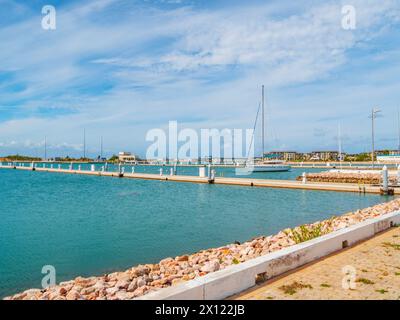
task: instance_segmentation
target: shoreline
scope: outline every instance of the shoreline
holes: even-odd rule
[[[255,258],[320,236],[338,230],[345,228],[363,221],[383,215],[400,209],[400,198],[394,200],[323,220],[290,229],[285,229],[274,235],[257,237],[241,244],[237,243],[231,244],[221,247],[202,250],[195,253],[178,256],[174,258],[170,257],[163,259],[159,263],[138,265],[126,270],[89,278],[78,277],[73,280],[61,282],[57,285],[44,289],[31,289],[3,298],[7,300],[130,300],[152,292],[194,279],[205,275]]]

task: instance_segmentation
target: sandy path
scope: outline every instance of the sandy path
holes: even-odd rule
[[[367,241],[333,255],[281,277],[262,284],[233,297],[234,299],[255,300],[278,299],[391,299],[400,300],[400,228],[396,227]],[[351,284],[355,285],[354,289],[343,289],[343,283],[348,284],[344,279],[349,279]],[[343,270],[344,266],[347,271]]]

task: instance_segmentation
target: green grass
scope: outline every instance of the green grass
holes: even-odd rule
[[[388,291],[384,289],[380,289],[375,291],[378,292],[382,294],[384,294],[388,292]]]
[[[311,240],[312,239],[316,238],[325,234],[322,230],[322,223],[320,223],[314,226],[310,226],[302,225],[293,229],[290,229],[290,230],[287,234],[291,237],[296,244]]]
[[[324,283],[323,283],[319,286],[326,288],[330,288],[331,286],[331,285]]]
[[[392,248],[396,250],[400,250],[400,244],[397,244],[388,242],[384,242],[382,245],[385,247],[387,247]]]
[[[368,279],[364,278],[359,278],[355,281],[357,282],[370,285],[374,284],[374,282]]]
[[[396,277],[397,276],[400,276],[400,272],[395,272]]]
[[[311,289],[313,289],[311,285],[309,284],[304,284],[296,281],[289,285],[284,285],[278,288],[281,290],[286,294],[292,295],[296,293],[297,291],[298,290],[306,288]]]
[[[239,264],[240,262],[237,258],[233,258],[232,263],[235,264]]]

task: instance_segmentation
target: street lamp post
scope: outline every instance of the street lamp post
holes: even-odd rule
[[[371,156],[372,164],[372,168],[374,168],[374,160],[375,154],[374,137],[374,121],[377,116],[378,113],[381,112],[379,109],[373,108],[371,113],[372,129],[372,151]]]

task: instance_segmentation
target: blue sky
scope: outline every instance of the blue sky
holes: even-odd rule
[[[85,127],[89,154],[94,157],[99,153],[100,135],[104,136],[104,148],[108,155],[123,150],[144,155],[149,143],[145,141],[146,132],[153,128],[166,128],[169,120],[177,120],[183,128],[251,128],[260,98],[260,86],[265,83],[267,95],[267,149],[308,151],[319,149],[337,149],[337,129],[340,122],[344,152],[368,151],[370,147],[370,121],[368,117],[371,108],[378,105],[383,115],[376,120],[376,148],[398,148],[397,110],[400,106],[400,0],[309,1],[169,0],[26,1],[0,0],[0,154],[21,153],[42,156],[44,136],[48,137],[49,155],[80,155],[82,151],[82,134]],[[41,7],[47,4],[53,4],[57,11],[57,30],[46,31],[41,28]],[[341,28],[341,9],[343,4],[352,4],[356,10],[357,23],[355,31]]]

